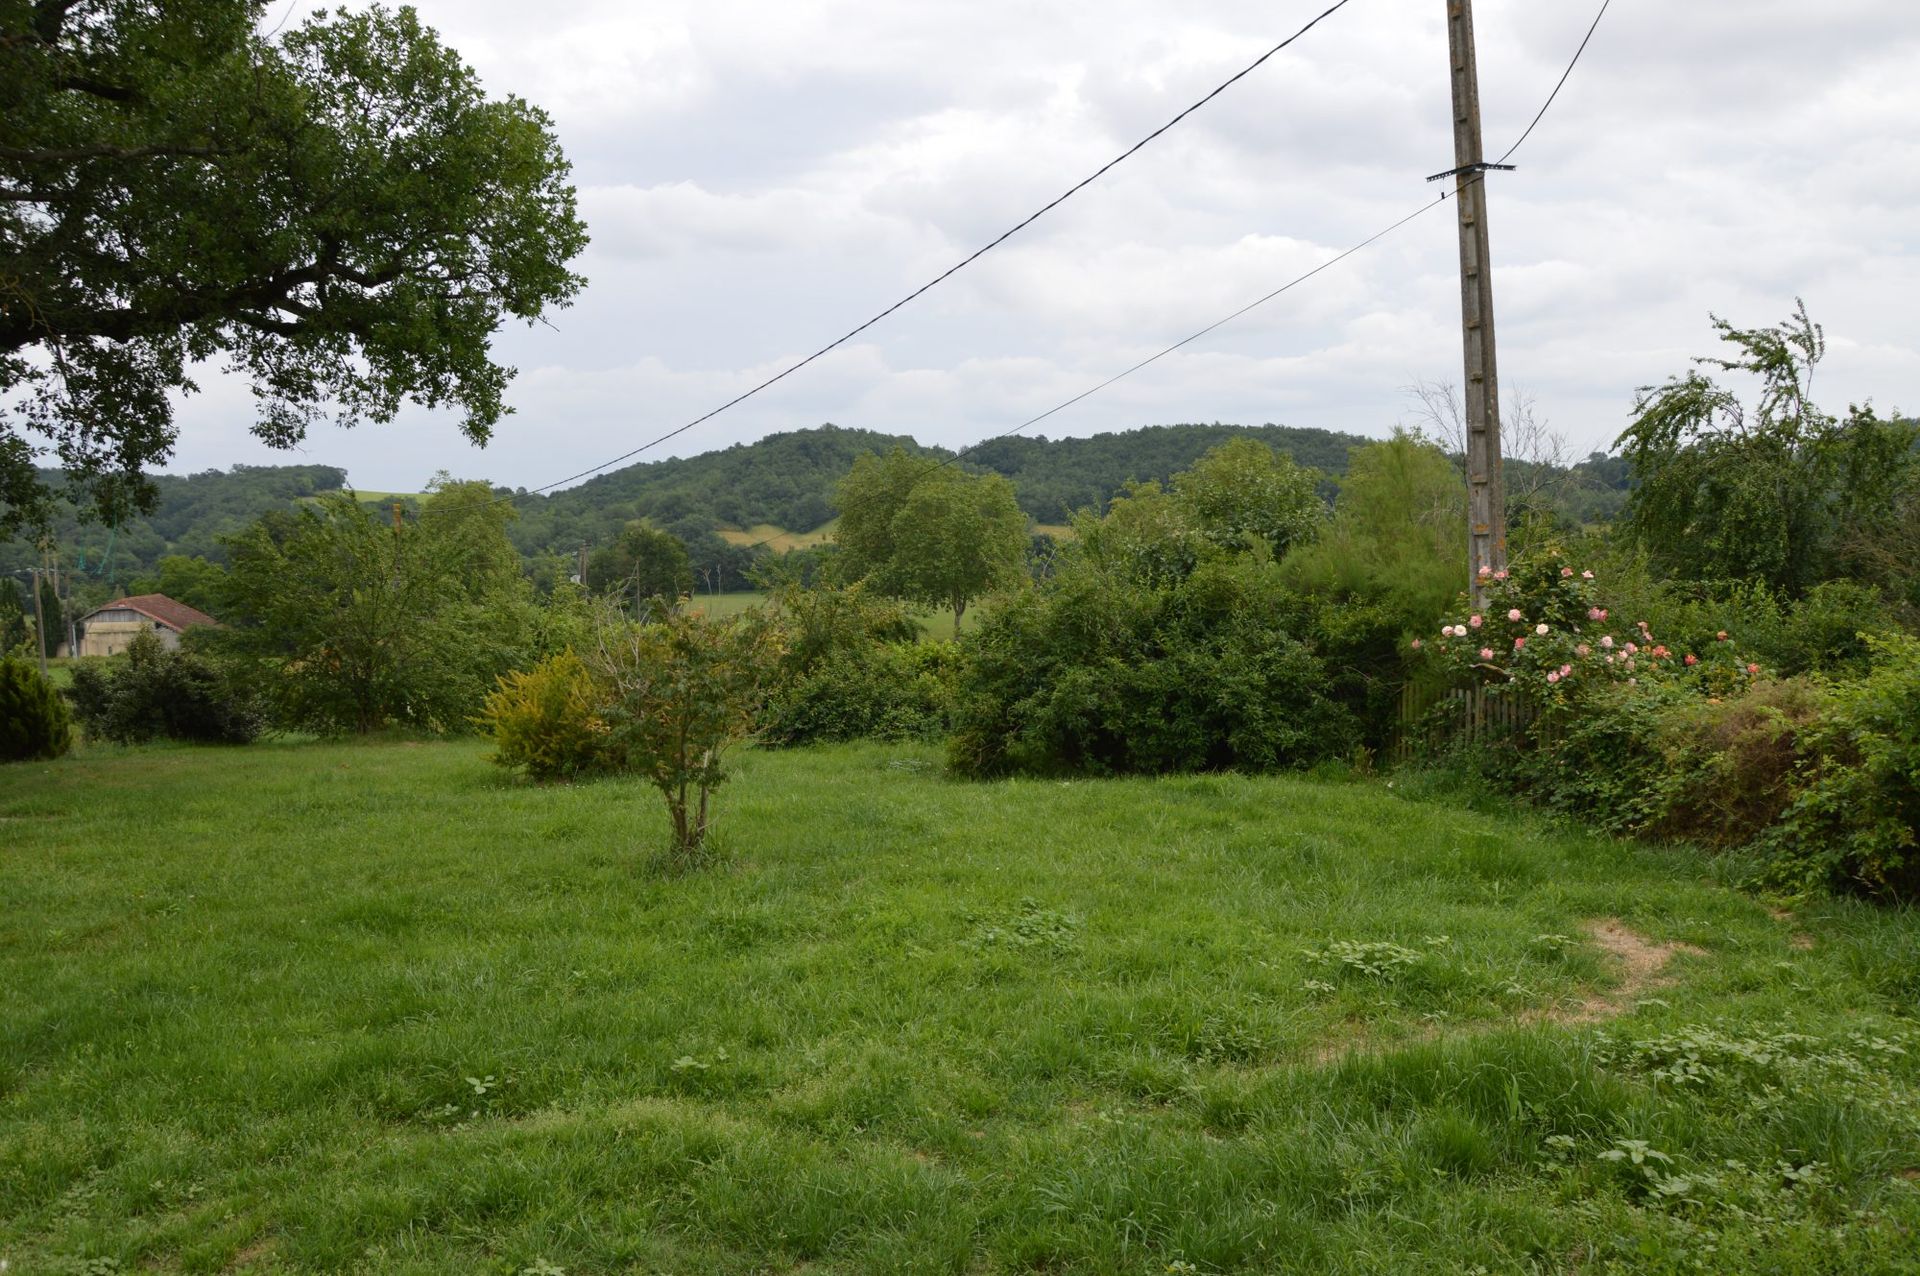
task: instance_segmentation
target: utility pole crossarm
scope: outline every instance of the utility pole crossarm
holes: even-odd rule
[[[1465,398],[1467,425],[1466,453],[1469,494],[1469,587],[1474,606],[1484,605],[1488,577],[1506,566],[1505,508],[1499,431],[1498,384],[1485,178],[1487,170],[1508,167],[1484,162],[1471,0],[1447,0],[1456,168],[1443,175],[1454,175],[1459,234]]]

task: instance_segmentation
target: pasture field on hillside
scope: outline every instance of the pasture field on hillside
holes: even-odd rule
[[[717,532],[721,539],[732,545],[743,546],[763,544],[777,554],[800,548],[811,548],[825,543],[831,539],[838,520],[834,519],[809,531],[796,532],[790,531],[773,524],[758,524],[748,528],[722,527]]]
[[[694,594],[689,605],[692,610],[715,617],[729,617],[767,603],[768,595],[755,591],[739,591],[716,594]],[[943,611],[926,612],[922,611],[916,617],[923,633],[930,638],[950,639],[955,635],[952,613]],[[978,624],[977,617],[972,623]]]
[[[388,742],[111,749],[0,769],[0,1251],[12,1272],[887,1273],[1902,1272],[1920,1255],[1920,928],[1913,915],[1832,901],[1787,914],[1715,883],[1709,863],[1426,801],[1376,782],[1219,776],[1097,782],[953,783],[925,748],[864,746],[748,755],[722,797],[723,862],[677,878],[649,866],[664,823],[652,792],[631,781],[535,788],[488,765],[483,744]]]

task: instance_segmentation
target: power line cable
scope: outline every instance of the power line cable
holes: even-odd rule
[[[1128,159],[1295,42],[1352,0],[1337,0],[1332,5],[1209,92],[1073,186],[955,264],[847,332],[756,385],[698,417],[627,452],[575,474],[529,490],[530,494],[544,493],[592,475],[633,458],[696,427],[766,389],[837,348],[883,320],[987,254]]]
[[[1602,0],[1598,12],[1564,72],[1534,118],[1520,136],[1495,163],[1503,163],[1524,144],[1552,106],[1580,60],[1606,12],[1612,0]]]
[[[270,39],[285,25],[297,5],[298,0],[289,0],[288,6],[275,26],[264,33],[263,38]]]
[[[985,438],[927,467],[908,484],[908,491],[929,475],[994,442],[1001,441],[1093,395],[1276,298],[1327,269],[1377,242],[1445,201],[1455,192],[1445,192],[1437,199],[1425,203],[1393,223],[1301,275],[1090,388],[1001,433]],[[1525,143],[1551,108],[1591,40],[1611,1],[1602,0],[1599,10],[1565,71],[1529,125],[1497,162],[1504,162]],[[745,546],[748,553],[770,544],[775,536]],[[1465,175],[1466,182],[1484,181],[1487,173],[1480,171]]]
[[[983,439],[929,465],[910,481],[908,491],[936,471],[957,463],[968,455],[992,443],[1004,440],[1103,390],[1280,296],[1406,225],[1452,197],[1450,192],[1424,203],[1397,221],[1231,313],[1172,343],[1121,371],[1007,430]],[[769,537],[744,547],[749,552],[762,548],[778,537]]]

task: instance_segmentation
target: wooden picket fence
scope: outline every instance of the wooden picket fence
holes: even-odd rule
[[[1529,700],[1502,687],[1449,688],[1411,682],[1402,688],[1397,729],[1389,753],[1394,764],[1408,763],[1421,753],[1457,743],[1480,744],[1519,739],[1538,716],[1537,708]]]

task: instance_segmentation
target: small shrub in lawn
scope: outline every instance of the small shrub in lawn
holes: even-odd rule
[[[761,738],[768,743],[785,745],[864,738],[887,739],[929,738],[945,732],[959,666],[958,647],[948,640],[894,644],[870,644],[860,650],[835,652],[786,681],[770,702]]]
[[[757,612],[719,620],[677,609],[655,623],[640,625],[605,620],[601,626],[591,671],[611,690],[605,709],[613,749],[618,750],[625,769],[647,778],[664,796],[672,824],[671,858],[683,867],[705,857],[712,820],[711,794],[729,777],[724,762],[727,751],[751,734],[776,671],[780,647],[780,632]]]
[[[168,651],[150,631],[135,636],[123,661],[82,663],[74,669],[70,698],[88,736],[120,743],[136,743],[162,738],[204,743],[245,744],[257,738],[270,724],[264,704],[234,674],[206,657],[182,650]]]
[[[495,742],[494,760],[504,766],[521,769],[536,779],[561,779],[618,768],[620,762],[603,709],[607,697],[586,664],[570,649],[544,659],[532,669],[504,674],[495,690],[487,696],[477,721]]]
[[[0,656],[0,762],[48,759],[63,755],[71,746],[71,727],[68,711],[59,694],[30,661],[19,655]]]

